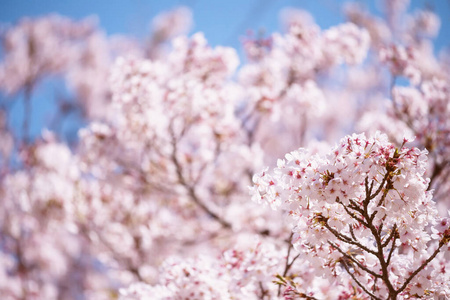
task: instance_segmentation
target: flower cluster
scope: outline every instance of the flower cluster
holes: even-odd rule
[[[430,282],[421,286],[421,290],[409,286],[415,286],[428,276],[433,277],[441,271],[428,264],[448,242],[448,231],[443,237],[435,238],[429,231],[429,226],[434,226],[439,218],[431,194],[427,189],[429,181],[424,175],[427,166],[426,159],[426,152],[403,146],[399,148],[388,142],[386,135],[378,133],[368,139],[364,134],[348,136],[344,138],[324,156],[311,155],[305,148],[286,154],[286,160],[279,160],[273,174],[266,171],[254,177],[253,199],[285,210],[294,227],[294,246],[310,257],[317,269],[317,273],[330,278],[338,276],[351,276],[355,284],[373,297],[381,297],[388,294],[391,300],[398,295],[411,295],[438,294],[447,282]]]
[[[277,286],[270,284],[275,274],[275,270],[282,260],[282,255],[271,245],[257,243],[255,248],[233,249],[224,252],[218,260],[207,256],[199,257],[195,259],[183,260],[179,258],[170,258],[163,263],[160,273],[165,275],[160,277],[158,285],[151,286],[140,283],[135,284],[121,291],[123,300],[142,299],[235,299],[243,298],[248,299],[260,299],[264,297],[275,296]]]
[[[82,21],[76,22],[64,17],[55,15],[34,20],[27,18],[23,20],[16,26],[6,31],[4,35],[4,45],[5,61],[0,67],[0,88],[8,94],[12,94],[17,92],[24,86],[32,86],[45,74],[54,74],[64,71],[73,62],[72,57],[76,55],[80,41],[84,39],[90,35],[94,29],[93,21],[88,19]],[[8,74],[15,74],[13,77]]]

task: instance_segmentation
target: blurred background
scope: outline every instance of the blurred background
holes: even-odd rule
[[[306,10],[313,16],[316,23],[323,29],[344,22],[346,18],[343,12],[346,3],[353,2],[363,5],[372,15],[383,17],[383,6],[380,1],[371,1],[365,0],[351,1],[311,0],[229,0],[225,1],[213,0],[129,0],[125,1],[113,0],[85,0],[71,1],[49,0],[0,0],[0,26],[2,32],[26,17],[35,18],[53,14],[62,15],[74,20],[81,20],[88,17],[93,19],[108,37],[119,35],[136,38],[139,42],[145,42],[151,35],[152,19],[164,12],[169,11],[181,6],[186,7],[191,14],[192,23],[188,22],[184,31],[190,33],[203,32],[210,45],[215,46],[219,45],[234,47],[240,56],[241,62],[245,60],[241,43],[245,36],[251,34],[258,37],[265,37],[274,32],[283,31],[281,17],[283,9],[294,8]],[[55,93],[65,94],[60,87],[62,83],[52,79],[44,81],[32,91],[33,112],[30,122],[30,137],[39,136],[43,128],[48,127],[55,114],[55,103],[47,99],[55,99]],[[440,16],[441,23],[440,30],[434,41],[434,51],[436,55],[450,44],[450,1],[438,0],[415,0],[410,3],[409,11],[427,8]],[[22,101],[15,101],[10,110],[9,126],[14,129],[20,128],[23,121],[23,109]],[[79,118],[73,117],[64,123],[64,136],[69,140],[76,139],[78,128],[83,125]],[[11,96],[0,95],[2,103],[11,102]],[[2,50],[0,46],[0,60],[3,60]],[[16,93],[13,97],[24,97]]]

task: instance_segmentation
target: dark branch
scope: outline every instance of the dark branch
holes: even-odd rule
[[[357,284],[359,287],[371,297],[376,300],[382,300],[382,299],[376,296],[366,289],[356,278],[350,271],[346,263],[343,263],[344,267],[345,268],[347,272]]]
[[[395,223],[389,236],[386,240],[382,245],[382,248],[385,248],[389,243],[392,238],[397,235],[397,226]]]
[[[387,179],[389,175],[388,171],[383,178],[383,179],[378,188],[374,194],[368,195],[366,199],[367,201],[368,202],[376,197],[382,190]]]
[[[436,256],[440,251],[440,250],[445,244],[443,240],[441,240],[438,247],[428,259],[418,268],[411,274],[400,288],[395,292],[400,293],[407,287],[407,286],[415,276],[427,266]]]
[[[324,222],[323,221],[323,225],[337,238],[343,242],[356,246],[365,251],[375,256],[377,256],[377,253],[374,251],[366,247],[360,243],[356,241],[353,240],[347,236],[340,233],[336,230],[331,227],[328,223]]]
[[[349,209],[338,199],[337,198],[337,202],[342,205],[344,209],[347,213],[351,217],[355,220],[367,227],[368,227],[368,224],[361,218],[360,218],[353,213],[354,212],[349,211]],[[352,201],[351,198],[350,201]]]
[[[382,275],[378,274],[373,271],[369,269],[365,266],[363,265],[351,255],[350,255],[346,253],[335,244],[329,241],[328,242],[329,244],[337,250],[346,258],[350,260],[355,263],[358,267],[376,278],[382,278]]]
[[[178,180],[187,190],[190,197],[194,203],[195,203],[205,212],[212,218],[221,224],[225,228],[231,229],[231,224],[224,220],[218,215],[209,209],[199,198],[196,193],[194,186],[190,185],[186,180],[182,172],[182,167],[177,157],[177,140],[173,131],[171,129],[172,139],[172,145],[173,149],[171,154],[171,158],[175,166],[176,171]],[[186,133],[183,130],[182,134]]]
[[[398,236],[396,235],[395,235],[393,240],[391,249],[390,249],[386,263],[388,265],[390,264],[391,258],[394,251],[396,247],[395,242],[396,244],[396,240]]]

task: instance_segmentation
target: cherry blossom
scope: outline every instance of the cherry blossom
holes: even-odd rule
[[[310,154],[305,148],[286,154],[286,160],[279,160],[272,174],[266,171],[254,176],[253,199],[258,202],[268,203],[274,209],[283,209],[293,225],[293,245],[317,262],[317,273],[330,278],[340,276],[346,272],[353,280],[354,287],[358,286],[369,296],[379,298],[388,294],[390,299],[396,299],[398,295],[418,295],[438,293],[441,283],[425,285],[413,285],[426,273],[431,274],[433,269],[429,262],[433,260],[441,249],[445,249],[448,242],[448,228],[441,228],[441,237],[432,239],[427,226],[433,226],[439,218],[431,192],[427,191],[429,179],[425,178],[427,152],[405,146],[406,139],[400,149],[388,142],[386,135],[377,133],[372,137],[368,138],[363,134],[344,137],[341,141],[324,156]]]
[[[185,6],[156,16],[144,38],[107,35],[93,18],[76,21],[57,15],[21,19],[2,33],[0,80],[0,293],[4,299],[384,299],[443,299],[450,296],[449,259],[449,100],[450,64],[445,52],[437,57],[433,39],[441,26],[438,16],[431,10],[411,11],[408,0],[384,1],[383,13],[375,16],[361,5],[349,4],[344,8],[347,21],[322,29],[307,11],[286,8],[281,15],[283,31],[264,34],[250,33],[242,39],[243,56],[235,48],[211,45],[203,33],[189,33],[194,15]],[[28,129],[31,118],[37,116],[30,103],[55,100],[55,112],[38,135]],[[13,105],[24,100],[22,132],[14,127]],[[69,116],[77,122],[76,137],[68,138],[62,127]],[[36,95],[50,83],[58,86],[58,92],[44,100]]]

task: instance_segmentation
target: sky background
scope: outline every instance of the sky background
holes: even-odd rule
[[[25,16],[40,16],[52,13],[56,13],[78,19],[94,15],[98,17],[101,27],[109,34],[123,34],[143,37],[147,32],[152,18],[161,12],[169,10],[180,5],[190,7],[193,13],[194,25],[192,32],[203,31],[211,45],[222,45],[239,47],[239,37],[245,34],[247,28],[255,30],[264,29],[268,32],[280,30],[279,14],[282,9],[286,7],[300,8],[309,11],[323,29],[345,21],[342,12],[342,5],[349,1],[317,0],[93,0],[0,0],[0,23],[13,23]],[[437,49],[449,44],[450,36],[450,1],[442,0],[411,0],[411,10],[427,7],[432,8],[441,18],[441,31],[437,41]],[[358,0],[365,5],[375,14],[380,14],[380,0]]]
[[[191,33],[202,31],[211,45],[221,45],[235,47],[241,54],[240,38],[244,36],[249,28],[258,33],[261,30],[267,34],[281,30],[280,13],[283,8],[293,7],[306,10],[314,17],[317,24],[322,28],[327,28],[345,21],[342,11],[343,4],[350,1],[316,0],[76,0],[0,0],[0,24],[13,24],[24,17],[36,17],[56,13],[79,20],[89,16],[97,16],[100,27],[109,35],[120,34],[133,36],[142,39],[149,33],[149,26],[153,18],[160,13],[181,5],[191,8],[193,16],[193,26]],[[435,49],[436,55],[442,48],[450,46],[450,1],[442,0],[411,0],[411,11],[427,7],[436,12],[441,17],[441,30],[435,41]],[[33,116],[31,122],[31,136],[38,136],[48,120],[47,114],[51,114],[53,101],[42,101],[42,98],[48,99],[54,98],[54,89],[44,87],[37,90],[33,96]],[[20,100],[14,107],[10,115],[10,126],[15,129],[20,128],[23,121],[23,107]],[[363,3],[374,15],[382,15],[382,7],[379,1],[360,0],[355,2]],[[72,129],[72,136],[76,135],[77,125]]]

